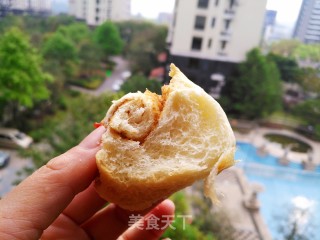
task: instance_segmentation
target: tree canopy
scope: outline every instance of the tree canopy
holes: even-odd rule
[[[300,72],[301,75],[300,82],[299,82],[305,90],[311,92],[320,93],[320,71],[316,69],[312,68],[301,68]]]
[[[0,90],[1,88],[0,97],[1,101],[8,102],[14,102],[21,106],[32,107],[35,101],[49,98],[49,91],[47,90],[46,83],[51,79],[50,75],[43,72],[41,68],[41,60],[40,56],[32,46],[31,46],[27,35],[17,28],[10,28],[0,39]]]
[[[90,38],[90,31],[88,27],[88,26],[83,23],[75,23],[65,26],[60,26],[57,30],[56,32],[61,34],[66,38],[67,38],[77,45],[80,42],[89,38]]]
[[[132,72],[140,72],[146,75],[148,75],[152,68],[156,67],[158,63],[157,58],[158,54],[166,50],[166,44],[167,28],[166,26],[156,25],[149,22],[143,22],[128,21],[117,23],[122,37],[125,41],[124,53],[128,58],[131,62]]]
[[[58,32],[56,32],[50,36],[44,44],[42,52],[43,52],[44,57],[57,60],[59,63],[63,64],[67,61],[71,61],[76,59],[77,53],[76,49],[74,45],[71,40],[65,37],[65,36]]]
[[[121,91],[125,93],[134,92],[140,91],[143,92],[147,89],[152,92],[154,92],[160,94],[161,92],[161,88],[162,84],[156,80],[148,79],[142,75],[135,75],[133,76],[121,85],[120,90]]]
[[[122,50],[123,44],[123,43],[120,36],[118,28],[111,22],[107,21],[96,28],[94,34],[94,39],[97,44],[102,48],[107,56],[112,55],[120,54]]]
[[[270,52],[275,53],[273,54],[281,55],[285,57],[289,57],[293,58],[297,60],[309,61],[318,62],[320,61],[320,44],[305,44],[297,40],[280,40],[282,41],[275,42],[271,45],[270,50]]]
[[[299,82],[301,78],[301,72],[299,67],[298,64],[295,59],[289,57],[285,57],[273,53],[269,53],[267,56],[269,60],[273,61],[276,65],[280,73],[281,80],[285,81],[286,82]]]
[[[236,72],[227,82],[223,90],[221,102],[227,111],[242,117],[252,119],[264,117],[281,107],[281,96],[282,92],[279,72],[275,64],[260,53],[259,49],[252,49],[247,55],[246,61],[239,65]]]

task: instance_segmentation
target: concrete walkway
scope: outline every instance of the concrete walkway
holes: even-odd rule
[[[217,176],[215,180],[216,190],[223,209],[228,215],[233,227],[235,228],[235,234],[234,239],[241,240],[246,240],[250,239],[259,240],[271,240],[272,238],[268,228],[261,215],[259,208],[251,210],[245,207],[245,202],[249,200],[253,193],[257,188],[257,184],[253,184],[248,181],[243,172],[240,168],[236,167],[232,167],[224,171]]]
[[[122,56],[116,56],[111,58],[111,60],[115,62],[116,64],[111,76],[105,79],[103,83],[97,89],[93,90],[91,90],[77,86],[71,86],[71,89],[87,94],[89,94],[97,96],[107,92],[112,92],[117,91],[120,87],[120,86],[125,80],[122,75],[125,72],[130,70],[129,66],[129,62],[121,57]]]

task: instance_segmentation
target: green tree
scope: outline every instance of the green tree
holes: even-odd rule
[[[96,28],[94,34],[94,39],[97,44],[102,48],[106,56],[115,55],[120,54],[122,50],[123,44],[123,43],[120,36],[119,31],[115,24],[109,21],[107,21]]]
[[[319,70],[312,68],[303,68],[299,71],[301,72],[300,83],[305,90],[308,91],[318,93],[320,93],[320,74]]]
[[[190,207],[189,203],[191,199],[187,197],[183,191],[179,191],[171,196],[170,199],[174,202],[176,207],[175,210],[176,215],[171,227],[168,228],[162,237],[165,238],[188,240],[190,239],[199,240],[213,240],[215,239],[212,234],[202,232],[198,227],[194,225],[194,220],[193,218],[191,225],[189,221],[192,219],[184,218],[184,219],[180,216],[188,216],[190,213]],[[209,213],[209,209],[206,209]],[[201,216],[203,213],[201,211]]]
[[[280,108],[281,104],[281,96],[282,92],[279,72],[275,64],[262,55],[258,49],[252,49],[247,55],[246,61],[240,64],[235,75],[228,80],[226,85],[223,90],[223,97],[221,102],[229,113],[235,114],[242,117],[252,119],[264,117]]]
[[[133,72],[141,72],[146,75],[148,75],[152,68],[158,66],[157,55],[166,50],[166,45],[167,27],[163,26],[156,25],[148,22],[143,22],[128,21],[124,22],[118,23],[121,35],[125,42],[124,54],[129,58]]]
[[[121,85],[120,90],[121,91],[125,93],[134,92],[140,91],[143,92],[147,89],[152,92],[154,92],[160,94],[161,92],[161,88],[162,84],[156,80],[148,79],[145,77],[141,75],[135,75],[133,76]]]
[[[316,126],[320,127],[320,121],[319,123],[320,115],[320,99],[310,99],[312,100],[308,100],[299,104],[292,109],[293,114],[294,114],[302,118],[306,121],[307,124]],[[320,131],[319,133],[319,138],[320,136]]]
[[[12,110],[15,116],[19,106],[32,107],[36,101],[47,99],[49,96],[49,92],[46,86],[46,84],[52,77],[41,70],[41,60],[40,56],[35,49],[30,46],[28,36],[17,28],[11,28],[1,37],[0,42],[0,101],[8,104]]]
[[[42,51],[45,58],[53,59],[58,61],[61,65],[65,64],[68,61],[75,61],[77,57],[77,54],[76,49],[72,41],[60,33],[53,33],[47,40],[44,44]]]
[[[66,82],[74,77],[77,71],[78,63],[78,59],[77,50],[71,40],[65,37],[60,33],[56,32],[49,36],[47,40],[43,45],[42,51],[44,58],[45,56],[46,61],[44,66],[46,70],[56,77],[57,82],[59,81],[62,87]]]
[[[280,40],[282,41],[275,42],[271,45],[270,50],[272,53],[286,57],[294,58],[298,61],[302,60],[303,61],[319,62],[320,60],[320,44],[304,44],[301,42],[297,40]]]
[[[91,38],[90,37],[90,31],[88,27],[88,26],[83,23],[73,23],[73,24],[65,26],[61,26],[57,29],[57,33],[59,33],[65,37],[71,40],[74,44],[78,45],[79,43],[85,39]]]
[[[305,60],[315,62],[319,62],[320,60],[320,44],[299,44],[294,50],[292,55],[296,58],[300,60]]]
[[[270,52],[272,52],[272,53],[286,57],[293,57],[295,49],[302,44],[300,41],[296,40],[282,40],[273,43],[270,48]]]
[[[61,26],[65,26],[70,25],[76,22],[76,21],[75,17],[67,15],[61,15],[57,16],[51,16],[47,18],[43,19],[43,21],[37,21],[37,19],[41,20],[41,18],[37,18],[31,17],[33,20],[34,21],[39,22],[40,26],[40,30],[45,33],[50,32],[55,32]],[[32,29],[32,26],[31,27]]]
[[[301,72],[299,67],[295,59],[287,57],[283,57],[283,56],[271,53],[267,55],[268,59],[274,62],[276,65],[280,73],[281,79],[282,80],[286,82],[299,82],[301,78]]]
[[[81,73],[87,76],[92,75],[95,70],[100,69],[101,55],[98,46],[89,39],[85,39],[80,42],[79,47],[79,51],[78,55],[79,57],[80,69],[79,67]]]

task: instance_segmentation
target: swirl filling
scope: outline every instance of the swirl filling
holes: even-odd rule
[[[142,142],[150,133],[154,129],[158,123],[159,118],[162,110],[163,102],[163,98],[160,96],[147,90],[144,94],[140,92],[127,94],[127,95],[119,100],[114,102],[107,115],[105,125],[106,125],[116,133],[122,137],[132,140]]]

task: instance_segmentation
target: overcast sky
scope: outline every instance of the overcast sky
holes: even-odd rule
[[[131,8],[132,14],[136,15],[140,13],[143,16],[147,18],[157,18],[159,12],[172,12],[174,7],[174,0],[131,0]],[[287,25],[294,25],[298,15],[302,0],[268,0],[267,9],[278,10],[277,18],[277,22]],[[185,4],[188,0],[184,0]]]

